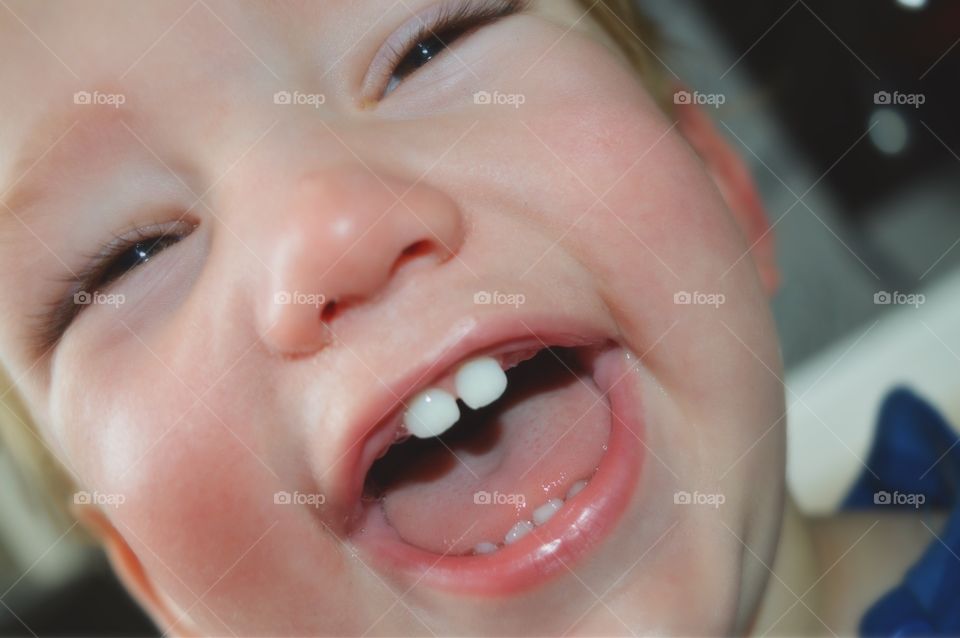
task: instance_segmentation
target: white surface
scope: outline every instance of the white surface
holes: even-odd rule
[[[788,482],[803,511],[824,512],[835,507],[864,466],[877,413],[884,395],[896,385],[906,385],[931,402],[954,424],[960,422],[960,272],[956,270],[925,291],[926,302],[918,308],[911,306],[884,306],[885,313],[787,374],[788,436]]]

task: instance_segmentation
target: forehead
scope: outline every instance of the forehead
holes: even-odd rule
[[[123,105],[149,121],[162,114],[167,120],[187,123],[208,117],[207,124],[215,122],[228,98],[240,102],[244,96],[233,87],[252,84],[265,90],[289,74],[292,54],[328,61],[341,44],[330,37],[308,37],[333,22],[338,29],[323,29],[323,33],[349,37],[350,31],[370,18],[371,2],[331,0],[264,2],[237,0],[9,0],[0,5],[0,72],[4,85],[0,95],[0,178],[16,176],[15,150],[25,143],[44,149],[74,122],[88,116],[74,107],[78,92],[122,97]],[[110,113],[94,116],[110,119]],[[404,0],[413,6],[416,0]]]
[[[285,57],[294,52],[303,56],[313,56],[325,75],[339,66],[352,50],[362,54],[361,40],[373,40],[399,25],[393,24],[440,0],[206,0],[7,0],[0,4],[0,69],[6,95],[32,97],[44,91],[57,92],[66,85],[85,87],[98,83],[110,85],[146,82],[153,86],[174,78],[180,86],[199,80],[206,81],[253,63],[277,79],[286,75]],[[538,12],[564,25],[571,24],[579,30],[594,31],[592,21],[583,19],[584,8],[574,0],[548,0],[532,3]]]
[[[292,78],[303,77],[304,65],[313,66],[314,75],[331,81],[355,79],[381,42],[398,24],[437,0],[143,0],[7,0],[0,4],[0,75],[4,82],[0,103],[0,195],[72,125],[85,118],[129,121],[133,112],[140,121],[174,126],[178,134],[196,138],[194,132],[208,134],[226,125],[225,115],[251,99],[256,90],[270,95]],[[535,3],[536,12],[555,22],[588,31],[597,30],[592,21],[583,19],[583,8],[572,0],[548,0]],[[96,115],[73,108],[77,92],[123,97],[125,109],[107,109]]]
[[[229,35],[226,18],[218,18],[218,2],[188,2],[184,0],[96,0],[81,2],[74,0],[14,0],[0,4],[0,33],[3,50],[2,64],[5,76],[26,77],[48,83],[59,81],[90,82],[98,75],[108,76],[115,80],[134,79],[150,67],[150,61],[162,55],[169,63],[189,53],[203,52],[213,53],[227,44]],[[244,4],[238,3],[231,7],[227,18],[235,18]],[[220,21],[220,30],[210,27]]]

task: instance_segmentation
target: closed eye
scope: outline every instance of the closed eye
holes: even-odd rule
[[[78,272],[63,280],[61,285],[67,285],[66,293],[61,295],[39,316],[35,338],[38,350],[44,352],[56,344],[72,323],[88,306],[95,302],[97,296],[121,279],[146,264],[168,248],[180,242],[196,228],[196,223],[179,221],[171,227],[162,229],[158,226],[140,228],[125,236],[118,236],[87,257],[87,264]]]

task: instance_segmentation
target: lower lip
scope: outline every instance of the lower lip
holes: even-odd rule
[[[572,499],[545,525],[513,544],[487,555],[451,556],[432,553],[404,542],[386,520],[380,507],[371,503],[352,541],[361,558],[382,572],[400,575],[417,584],[443,591],[492,596],[503,596],[531,589],[563,575],[610,535],[628,507],[639,480],[643,456],[642,449],[643,424],[637,387],[628,368],[636,364],[636,359],[618,348],[604,353],[597,361],[594,379],[600,391],[606,395],[611,415],[611,428],[606,452],[596,472],[585,489]]]

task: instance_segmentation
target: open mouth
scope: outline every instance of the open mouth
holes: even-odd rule
[[[551,518],[592,478],[604,454],[610,430],[609,408],[587,371],[592,353],[585,349],[543,349],[502,373],[498,360],[486,357],[465,362],[463,366],[491,366],[490,379],[476,379],[474,387],[501,386],[495,372],[506,376],[505,391],[487,406],[473,410],[459,398],[460,415],[455,424],[437,438],[412,438],[392,447],[372,468],[365,487],[367,498],[375,499],[401,540],[424,550],[452,555],[487,554],[514,543]],[[408,412],[407,420],[418,420]]]
[[[532,586],[572,565],[614,528],[636,486],[641,457],[639,407],[633,383],[623,383],[635,361],[626,351],[609,341],[549,346],[528,341],[466,356],[408,396],[386,420],[384,428],[394,434],[381,442],[363,479],[361,509],[350,536],[353,543],[373,559],[447,589],[498,594]]]

